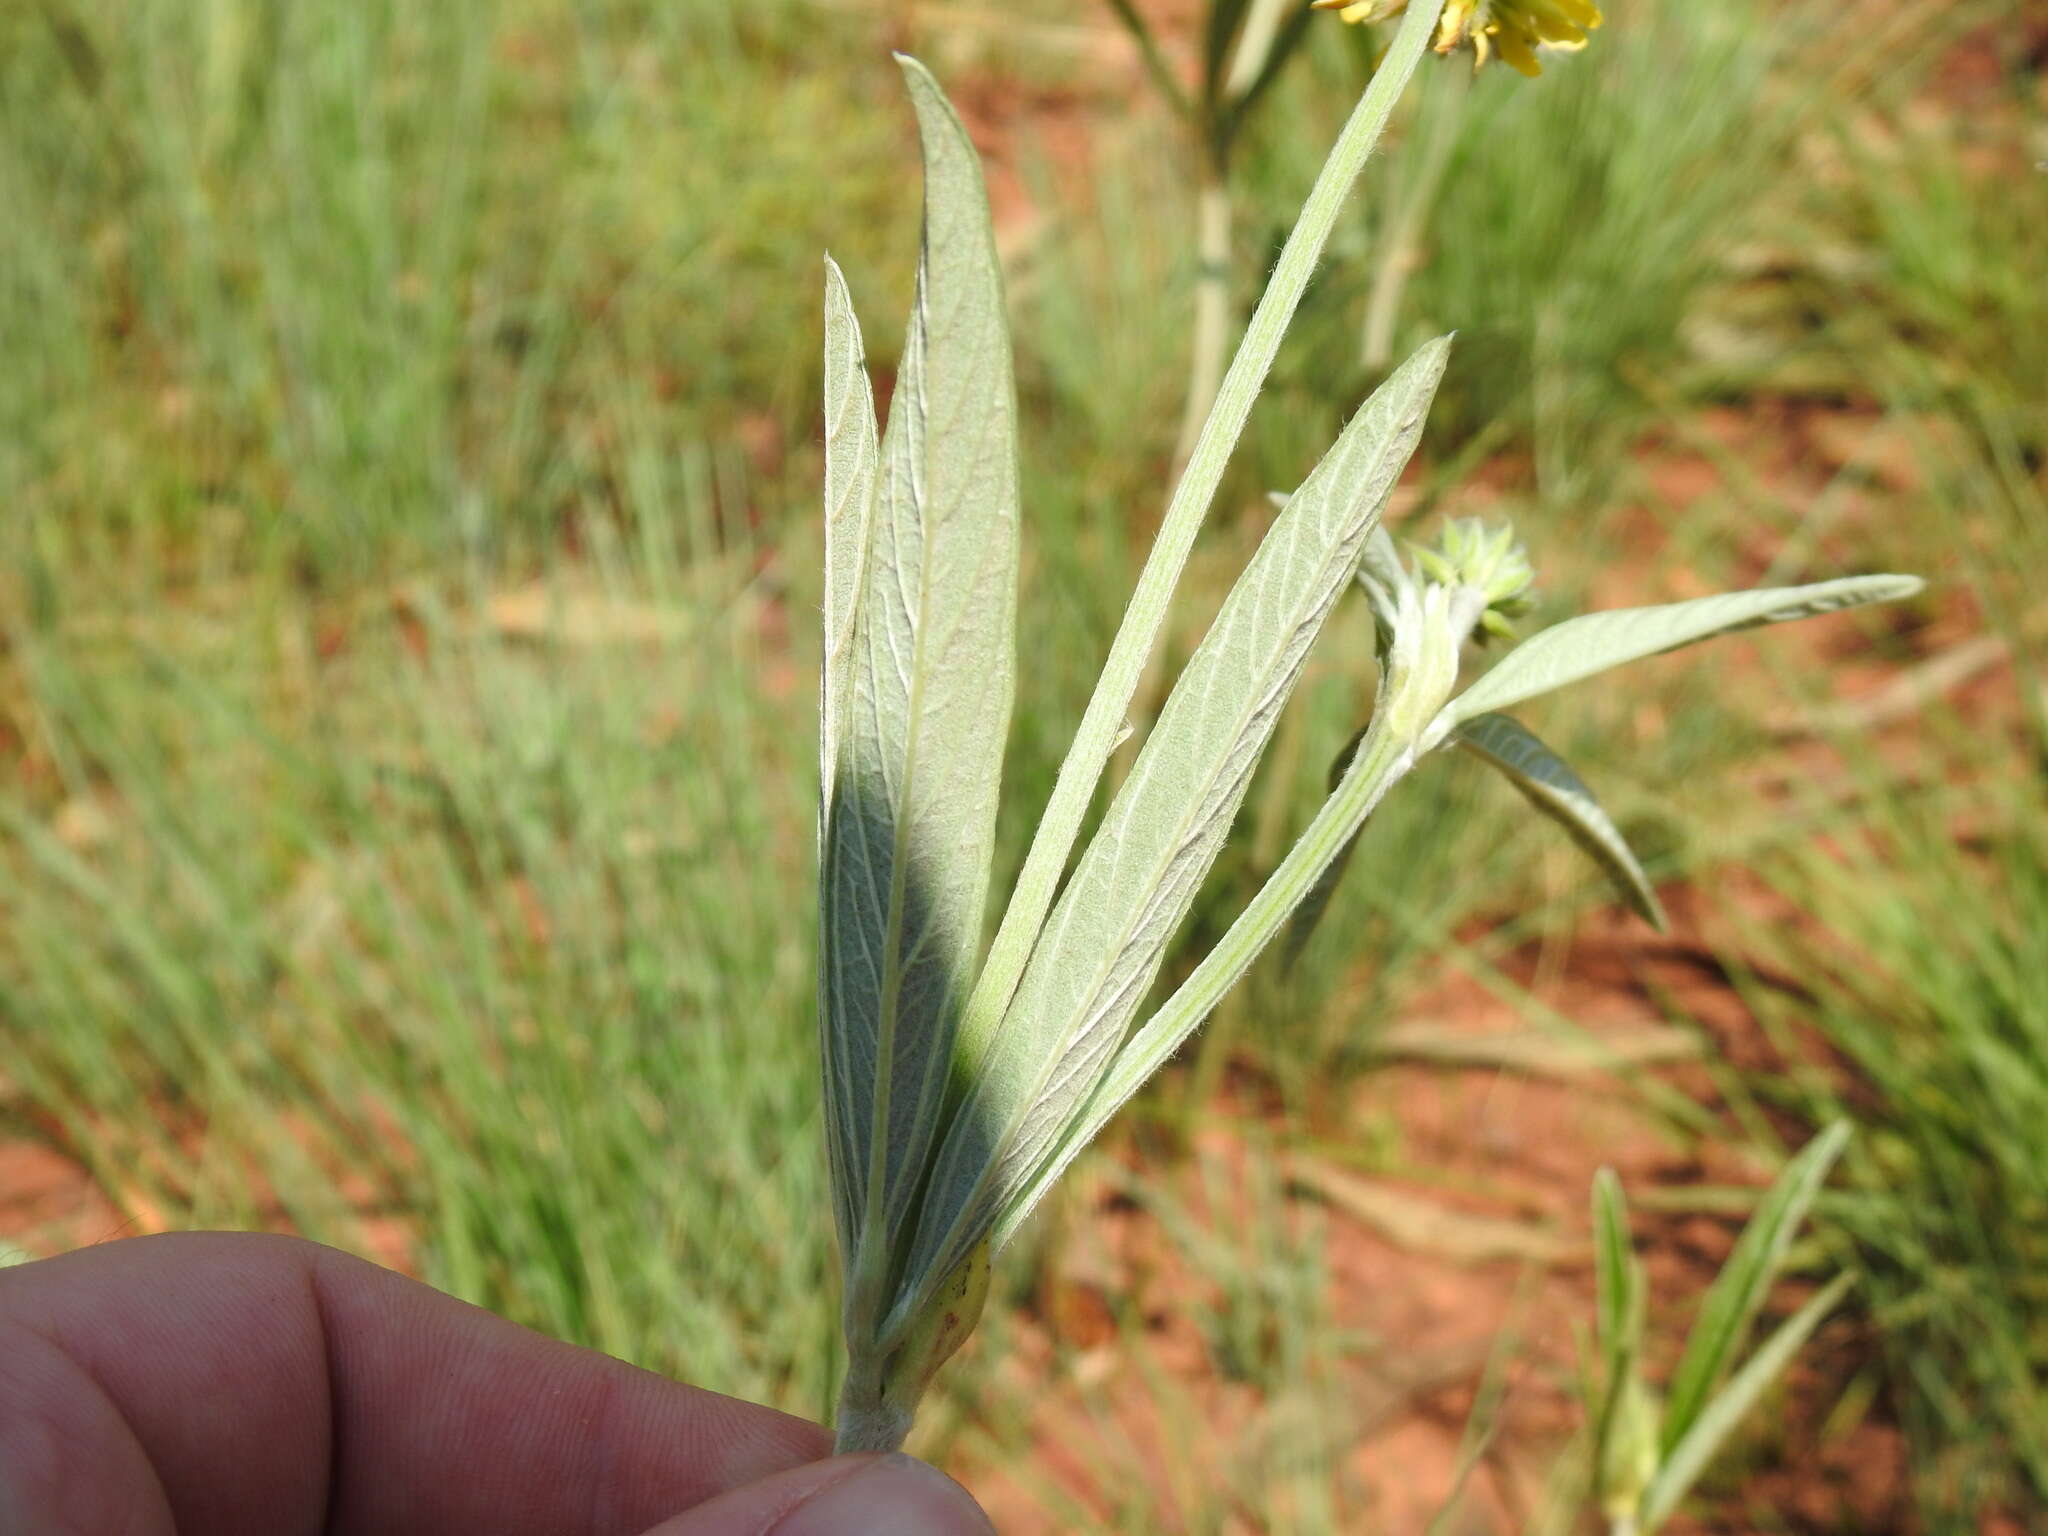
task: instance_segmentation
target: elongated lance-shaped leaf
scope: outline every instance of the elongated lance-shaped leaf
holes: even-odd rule
[[[1040,937],[991,1050],[959,1110],[937,1161],[914,1253],[914,1269],[943,1271],[984,1234],[1000,1208],[1024,1186],[1106,1070],[1222,842],[1311,645],[1344,588],[1414,446],[1448,355],[1448,337],[1425,345],[1380,387],[1276,519],[1183,672]]]
[[[879,456],[878,435],[871,382],[867,373],[861,333],[841,269],[828,255],[826,262],[824,377],[825,472],[824,582],[825,586],[820,740],[821,828],[832,806],[832,784],[838,760],[855,618],[865,567]]]
[[[972,975],[989,872],[1001,763],[1013,690],[1018,514],[1014,388],[998,264],[977,160],[965,131],[927,71],[900,60],[918,116],[926,174],[924,239],[914,308],[881,452],[881,473],[854,622],[824,874],[823,981],[827,1070],[856,1249],[849,1253],[848,1320],[881,1304],[895,1231],[909,1208],[937,1124],[958,1014]]]
[[[1918,592],[1924,585],[1916,576],[1882,574],[1843,578],[1803,586],[1735,592],[1664,605],[1593,613],[1569,619],[1536,634],[1513,649],[1446,708],[1444,719],[1450,726],[1495,711],[1629,662],[1742,629],[1805,618],[1863,604],[1900,599]]]
[[[1790,1160],[1757,1209],[1701,1303],[1699,1314],[1669,1383],[1664,1442],[1667,1453],[1693,1428],[1714,1388],[1731,1367],[1775,1278],[1790,1244],[1849,1138],[1849,1126],[1839,1121],[1831,1125]]]
[[[824,547],[825,597],[821,677],[819,842],[822,877],[835,798],[834,787],[847,708],[855,622],[864,577],[879,455],[877,424],[860,331],[842,273],[828,255],[826,262],[824,377],[825,472]],[[851,1253],[858,1216],[850,1201],[858,1182],[851,1174],[858,1153],[849,1140],[845,1116],[849,1093],[842,1077],[833,1079],[824,1096],[828,1153],[841,1251]],[[841,1073],[846,1064],[831,1042],[832,1004],[825,985],[827,968],[820,965],[821,1060],[827,1073]],[[821,925],[830,925],[825,909],[830,881],[821,878]]]
[[[1734,1429],[1753,1408],[1852,1284],[1852,1275],[1838,1275],[1780,1327],[1702,1409],[1683,1438],[1667,1453],[1641,1503],[1641,1529],[1647,1536],[1672,1514]]]
[[[1028,1184],[1004,1206],[995,1229],[996,1247],[1003,1247],[1063,1171],[1143,1084],[1171,1058],[1284,926],[1298,904],[1348,846],[1389,789],[1414,766],[1415,744],[1384,728],[1386,717],[1380,714],[1365,737],[1339,785],[1229,930],[1180,986],[1120,1049],[1110,1070]]]
[[[1534,734],[1508,716],[1496,713],[1478,716],[1459,726],[1450,740],[1500,771],[1540,813],[1559,823],[1573,839],[1607,874],[1624,901],[1661,932],[1668,926],[1658,896],[1622,834],[1576,774]]]

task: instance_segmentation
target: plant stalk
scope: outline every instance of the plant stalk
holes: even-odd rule
[[[1279,33],[1281,22],[1292,0],[1253,0],[1236,46],[1233,50],[1219,97],[1222,101],[1235,102],[1249,91],[1265,67]]]
[[[842,1387],[835,1423],[834,1453],[893,1452],[901,1447],[911,1427],[913,1414],[887,1397],[880,1360],[856,1354],[849,1362],[849,1372]]]

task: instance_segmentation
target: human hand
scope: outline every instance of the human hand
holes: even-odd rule
[[[682,1384],[535,1334],[377,1266],[295,1238],[221,1233],[136,1238],[0,1271],[0,1536],[298,1536],[953,1536],[993,1529],[959,1485],[910,1457],[829,1457],[829,1436],[810,1422]]]

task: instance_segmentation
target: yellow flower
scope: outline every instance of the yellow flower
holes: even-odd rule
[[[1589,32],[1601,25],[1602,13],[1592,0],[1448,0],[1437,26],[1435,50],[1445,55],[1464,45],[1471,48],[1477,69],[1496,51],[1512,67],[1528,77],[1540,74],[1539,47],[1574,49],[1584,46]],[[1312,8],[1337,10],[1342,20],[1353,24],[1381,21],[1405,9],[1408,0],[1311,0]]]

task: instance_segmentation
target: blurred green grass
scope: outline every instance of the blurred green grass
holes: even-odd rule
[[[1107,22],[1079,0],[1049,8],[1057,41],[899,6],[594,0],[224,0],[179,7],[47,0],[0,20],[0,818],[0,1123],[80,1158],[125,1209],[180,1223],[280,1223],[357,1248],[400,1230],[427,1278],[522,1320],[712,1386],[819,1415],[830,1400],[835,1318],[811,1056],[816,314],[821,251],[846,265],[886,372],[915,247],[913,155],[885,44],[932,54],[1039,213],[1010,250],[1026,449],[1026,636],[1002,858],[1018,857],[1158,511],[1179,401],[1190,257],[1172,132],[1066,38]],[[1560,607],[1630,571],[1734,581],[1856,567],[1922,570],[1986,624],[2019,656],[2015,730],[1927,715],[1946,754],[1928,782],[1870,766],[1833,817],[1878,839],[1821,857],[1736,782],[1772,749],[1762,716],[1828,692],[1775,640],[1772,699],[1731,698],[1710,667],[1660,669],[1638,694],[1558,705],[1543,720],[1672,877],[1743,858],[1889,967],[1884,992],[1796,946],[1774,962],[1807,990],[1786,1027],[1820,1028],[1858,1065],[1861,1175],[1834,1215],[1884,1337],[1898,1411],[1923,1445],[1933,1523],[2048,1490],[2023,1426],[2041,1409],[2037,1242],[2004,1215],[2040,1195],[2037,1096],[2048,1089],[2039,837],[1960,842],[1927,818],[1959,796],[2001,826],[2038,828],[2044,744],[2038,629],[2048,303],[2029,274],[2048,178],[2008,177],[2031,76],[2018,39],[1993,37],[2008,113],[1927,119],[1924,88],[1937,59],[1995,6],[1641,3],[1533,88],[1493,70],[1473,86],[1396,333],[1462,330],[1418,504],[1482,487],[1526,528]],[[1439,946],[1489,921],[1470,962],[1568,922],[1600,893],[1545,858],[1554,842],[1465,774],[1435,771],[1391,801],[1296,975],[1259,970],[1151,1112],[1197,1119],[1226,1056],[1255,1059],[1295,1108],[1358,1067],[1371,1027],[1431,978]],[[1256,536],[1261,491],[1297,478],[1367,386],[1358,324],[1404,162],[1397,145],[1325,267],[1193,568],[1167,660],[1184,657]],[[1372,688],[1368,624],[1348,610],[1323,645],[1189,933],[1214,935],[1296,830]],[[1850,464],[1809,504],[1731,447],[1682,517],[1636,446],[1690,433],[1700,412],[1792,401],[1851,411],[1922,467],[1888,492]],[[1355,38],[1325,30],[1250,145],[1239,280],[1248,289],[1363,75]],[[1240,1356],[1278,1286],[1313,1291],[1314,1257],[1252,1235],[1206,1255],[1227,1300],[1207,1328]],[[1287,1483],[1290,1529],[1344,1528],[1317,1459],[1244,1471]],[[1297,1412],[1345,1341],[1287,1336],[1264,1383]],[[1928,1296],[1973,1287],[1996,1326],[1960,1328]],[[1826,1119],[1846,1090],[1808,1082],[1771,1107]],[[1088,122],[1085,175],[1032,104]],[[1855,630],[1884,661],[1907,656],[1900,630],[1878,618]],[[1900,1036],[1956,1074],[1897,1072]],[[1960,923],[1985,952],[1915,935]]]

